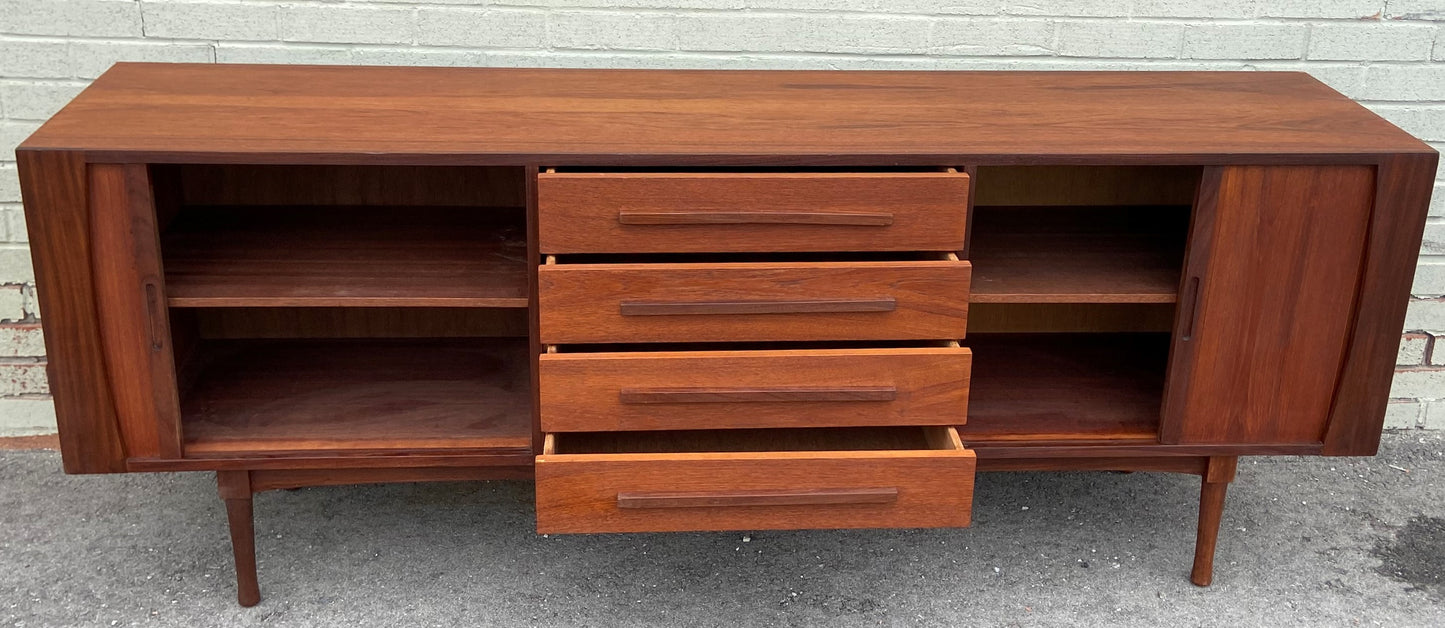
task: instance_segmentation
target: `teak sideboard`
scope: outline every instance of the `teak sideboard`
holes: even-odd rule
[[[1125,470],[1187,473],[1202,476],[1193,582],[1208,585],[1225,491],[1241,454],[1374,455],[1379,442],[1394,362],[1438,156],[1431,148],[1303,73],[643,71],[117,64],[16,150],[66,472],[215,471],[228,514],[241,604],[258,603],[251,496],[272,489],[350,483],[535,478],[537,530],[547,533],[966,526],[976,470]]]

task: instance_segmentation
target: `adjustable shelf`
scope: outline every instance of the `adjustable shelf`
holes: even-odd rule
[[[965,443],[997,445],[1025,445],[1051,442],[1098,441],[1156,442],[1169,346],[1167,333],[1054,334],[980,334],[969,337],[968,344],[974,351],[967,424],[958,430]]]
[[[184,209],[162,237],[167,298],[170,307],[446,307],[525,308],[528,304],[525,232],[521,209],[446,207],[270,207],[247,206]]]
[[[493,450],[497,453],[530,453],[532,444],[531,403],[527,339],[456,339],[280,340],[202,340],[192,383],[180,392],[185,455],[189,457],[300,454],[355,455],[417,451]]]
[[[978,207],[969,254],[974,265],[970,302],[981,304],[1169,304],[1177,302],[1188,216],[1188,207],[1102,207]]]
[[[1177,300],[1182,252],[1176,244],[1155,237],[1127,234],[1045,234],[1008,233],[991,235],[976,240],[969,254],[974,266],[970,303],[1173,303]]]

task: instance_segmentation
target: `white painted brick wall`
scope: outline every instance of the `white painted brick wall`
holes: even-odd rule
[[[43,355],[12,151],[14,145],[112,63],[123,60],[262,63],[383,64],[677,68],[1255,70],[1305,70],[1436,146],[1445,148],[1445,0],[635,0],[42,0],[0,0],[0,322],[0,398],[0,435],[30,433],[54,424],[44,396]],[[1436,337],[1445,335],[1445,177],[1437,185],[1402,344],[1388,425],[1445,429],[1445,349],[1435,356]]]
[[[19,398],[0,399],[0,433],[9,436],[24,436],[52,434],[56,431],[56,421],[53,404],[47,399]]]

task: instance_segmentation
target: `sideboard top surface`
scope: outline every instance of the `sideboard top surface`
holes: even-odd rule
[[[1251,72],[1090,72],[718,71],[356,67],[122,63],[113,67],[21,145],[21,149],[84,150],[92,159],[167,162],[270,162],[635,165],[806,163],[846,165],[969,163],[1208,163],[1357,161],[1365,155],[1432,152],[1430,147],[1306,74]]]

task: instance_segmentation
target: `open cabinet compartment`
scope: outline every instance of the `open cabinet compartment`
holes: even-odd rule
[[[181,418],[182,453],[187,457],[375,456],[405,453],[528,454],[532,451],[528,274],[522,168],[462,168],[206,165],[154,167],[153,176]]]
[[[1185,253],[1201,169],[1196,167],[1127,167],[1033,166],[979,168],[968,256],[974,267],[967,345],[975,350],[968,423],[959,429],[965,443],[984,445],[1157,443],[1162,403]]]
[[[163,166],[153,169],[169,305],[177,307],[392,306],[527,307],[528,295],[523,175],[520,168],[281,166]]]

